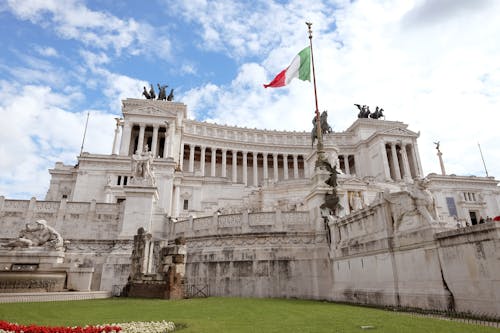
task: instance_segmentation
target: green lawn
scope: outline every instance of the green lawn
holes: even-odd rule
[[[56,325],[69,325],[102,324],[133,321],[150,321],[167,320],[186,326],[179,332],[214,332],[218,333],[231,332],[257,332],[261,333],[276,332],[390,332],[396,333],[419,332],[429,333],[460,332],[500,332],[500,329],[465,324],[444,320],[424,318],[375,309],[316,301],[272,299],[221,298],[212,297],[203,299],[189,299],[177,301],[122,298],[86,301],[0,304],[0,319],[21,324]],[[375,326],[375,329],[360,329],[365,325]]]

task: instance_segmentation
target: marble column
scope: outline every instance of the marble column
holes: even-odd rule
[[[391,150],[392,162],[394,170],[393,169],[396,180],[401,180],[401,175],[396,149],[396,145],[395,143],[391,143]]]
[[[180,170],[183,171],[184,171],[184,145],[183,142],[180,146],[180,150],[179,163],[178,165]],[[166,158],[165,155],[164,153],[164,158]],[[165,150],[164,151],[165,153]]]
[[[237,152],[238,151],[234,150],[232,152],[232,180],[235,184],[237,181]]]
[[[404,173],[404,177],[405,181],[411,180],[412,178],[410,172],[410,170],[408,158],[406,150],[406,146],[405,144],[401,144],[401,151],[403,166]]]
[[[157,149],[158,145],[157,146],[158,140],[158,134],[159,126],[155,124],[153,127],[153,131],[151,147],[151,151],[153,155],[154,159],[158,157]]]
[[[258,154],[257,152],[253,152],[253,184],[254,186],[258,186]]]
[[[269,154],[265,153],[263,155],[263,179],[266,180],[268,179],[268,155]]]
[[[120,131],[120,127],[122,123],[122,119],[118,118],[115,118],[116,122],[115,134],[114,137],[112,149],[112,155],[116,155],[117,146],[119,131]]]
[[[170,137],[169,133],[170,129],[171,126],[167,125],[165,129],[164,138],[164,143],[163,158],[168,158],[170,155]],[[183,164],[182,159],[183,161],[183,149],[181,148],[181,155],[182,155],[181,159],[180,164]],[[183,147],[182,145],[180,146]]]
[[[216,149],[212,148],[211,149],[211,177],[215,177],[216,175]]]
[[[122,135],[120,147],[120,155],[125,156],[129,154],[131,138],[132,124],[127,122],[125,122],[123,126],[123,130]]]
[[[205,146],[201,146],[200,166],[201,176],[205,176],[205,156],[206,148]]]
[[[247,172],[247,156],[248,152],[244,151],[243,154],[243,182],[246,187],[248,185]]]
[[[140,152],[142,152],[143,151],[144,143],[145,128],[145,124],[140,124],[140,129],[139,133],[138,142],[137,150]]]
[[[224,149],[222,151],[222,168],[221,173],[222,171],[221,177],[226,177],[227,173],[227,166],[226,162],[227,156],[227,151],[228,150]]]
[[[273,156],[273,164],[274,180],[277,182],[279,178],[278,167],[278,154],[274,153]]]
[[[382,141],[380,141],[380,145],[381,147],[380,151],[382,160],[382,172],[384,173],[385,179],[389,180],[391,177],[389,163],[386,148],[386,143]]]
[[[288,156],[287,154],[283,154],[283,165],[284,175],[284,179],[287,180],[289,175],[288,174]]]
[[[417,175],[418,178],[423,178],[423,173],[421,164],[420,159],[419,150],[418,152],[418,147],[417,143],[414,143],[413,146],[413,151],[415,163],[416,163]]]
[[[189,145],[190,149],[189,162],[189,172],[194,172],[194,160],[195,146],[193,145]]]
[[[294,179],[298,179],[299,178],[298,161],[298,155],[294,154],[293,157],[294,176]]]
[[[344,159],[344,167],[346,175],[350,175],[349,159],[349,155],[343,155]]]
[[[178,217],[180,213],[180,206],[179,208],[180,202],[180,189],[178,185],[174,185],[174,196],[172,212],[172,216],[174,216]]]

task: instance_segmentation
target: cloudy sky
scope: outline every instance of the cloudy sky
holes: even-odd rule
[[[433,141],[440,141],[447,174],[486,176],[478,147],[480,143],[489,174],[500,178],[500,42],[500,1],[488,0],[270,1],[170,0],[134,1],[26,0],[0,0],[0,194],[10,198],[44,198],[50,181],[48,170],[58,161],[74,165],[80,150],[86,116],[90,113],[84,151],[110,154],[114,131],[114,117],[120,116],[120,100],[129,97],[140,98],[143,86],[149,82],[166,84],[175,89],[175,100],[187,104],[190,119],[269,129],[310,131],[314,108],[314,97],[311,83],[295,80],[289,87],[265,90],[262,86],[287,66],[295,55],[308,44],[306,21],[313,22],[315,59],[320,110],[328,110],[330,124],[335,131],[343,131],[356,119],[357,111],[353,103],[384,107],[387,120],[402,120],[415,132],[420,132],[419,149],[425,174],[440,171]]]

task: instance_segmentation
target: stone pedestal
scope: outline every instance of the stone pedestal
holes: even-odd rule
[[[50,251],[45,248],[33,247],[32,248],[13,250],[0,250],[0,292],[6,293],[11,292],[46,292],[61,291],[65,288],[66,273],[66,269],[60,266],[64,260],[64,251]]]
[[[134,185],[130,186],[125,186],[124,190],[126,197],[124,215],[119,236],[125,238],[131,238],[136,234],[138,229],[142,228],[147,231],[151,231],[152,221],[152,215],[154,204],[158,199],[158,192],[156,186],[141,186]]]
[[[67,289],[74,291],[90,291],[93,272],[94,272],[94,268],[92,267],[85,268],[81,267],[75,267],[67,270]]]

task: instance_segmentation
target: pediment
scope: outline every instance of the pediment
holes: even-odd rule
[[[397,127],[395,128],[391,128],[378,133],[379,134],[385,135],[402,136],[417,137],[420,135],[419,134],[414,132],[407,129]]]
[[[143,106],[141,107],[125,110],[122,112],[130,114],[149,115],[159,115],[164,116],[168,115],[175,116],[175,112],[173,112],[170,110],[163,109],[155,106]]]
[[[348,187],[352,186],[356,187],[360,187],[360,186],[364,187],[368,184],[366,182],[355,176],[345,175],[339,175],[338,180],[344,187]]]

